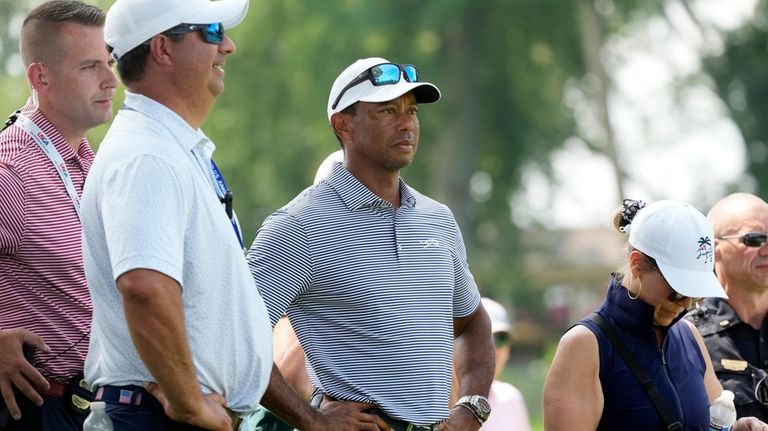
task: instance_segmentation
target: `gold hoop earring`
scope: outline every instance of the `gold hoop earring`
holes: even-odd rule
[[[627,287],[627,293],[628,297],[632,300],[634,300],[638,299],[641,293],[642,289],[642,282],[641,282],[638,277],[639,288],[636,295],[633,297],[631,292]]]

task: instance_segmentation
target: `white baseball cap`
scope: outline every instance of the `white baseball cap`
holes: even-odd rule
[[[116,60],[154,36],[181,24],[212,24],[221,22],[225,30],[236,26],[245,18],[248,8],[248,0],[117,0],[107,12],[104,30],[106,43],[113,48],[112,56]]]
[[[370,80],[366,80],[346,90],[334,109],[333,105],[343,89],[356,78],[369,69],[377,65],[391,62],[385,59],[377,57],[371,57],[364,59],[360,59],[349,66],[336,78],[330,92],[327,108],[327,114],[329,122],[333,114],[344,110],[358,101],[369,102],[383,102],[395,99],[409,92],[413,93],[416,98],[417,103],[433,103],[440,99],[440,90],[434,85],[427,82],[409,82],[402,78],[397,83],[384,85],[374,86]]]
[[[503,306],[497,302],[489,298],[483,297],[481,300],[484,307],[490,318],[492,327],[491,330],[492,333],[505,332],[509,333],[511,329],[511,326],[507,312]]]
[[[715,297],[728,298],[714,273],[714,236],[712,226],[703,214],[687,203],[675,201],[663,200],[649,204],[637,212],[629,226],[629,245],[655,259],[659,269],[669,284],[677,293],[689,297]]]

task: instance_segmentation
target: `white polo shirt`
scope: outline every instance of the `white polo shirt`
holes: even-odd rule
[[[98,386],[139,384],[154,380],[137,353],[130,337],[116,280],[122,273],[139,268],[155,270],[173,278],[181,285],[186,327],[198,380],[204,391],[222,394],[227,400],[229,408],[239,413],[249,412],[256,406],[267,386],[272,363],[271,332],[266,309],[247,266],[239,241],[216,193],[210,169],[210,158],[215,147],[201,131],[193,129],[180,117],[162,104],[141,95],[126,92],[125,104],[116,117],[100,147],[86,183],[82,200],[83,248],[85,269],[93,304],[93,326],[85,369],[86,380]]]

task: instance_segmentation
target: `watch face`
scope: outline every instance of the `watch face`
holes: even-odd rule
[[[491,411],[491,405],[485,397],[477,397],[477,405],[480,409],[480,411],[486,414],[490,413]]]
[[[488,401],[485,397],[477,397],[476,402],[477,407],[480,413],[487,418],[491,411],[491,407]]]

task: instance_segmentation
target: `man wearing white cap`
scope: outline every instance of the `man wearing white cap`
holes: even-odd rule
[[[715,375],[700,334],[690,322],[681,320],[685,312],[703,297],[727,297],[714,274],[714,237],[712,227],[704,216],[689,204],[675,201],[658,201],[647,205],[642,201],[626,199],[614,217],[614,226],[627,236],[629,254],[625,272],[611,274],[606,300],[596,311],[566,332],[561,340],[545,381],[543,399],[545,429],[554,431],[563,430],[704,430],[710,427],[710,403],[721,395],[723,390]],[[754,418],[737,420],[732,431],[764,430],[768,428]]]
[[[178,430],[199,429],[228,430],[256,406],[267,385],[272,367],[269,323],[266,310],[244,260],[239,227],[231,206],[231,193],[211,158],[215,147],[200,129],[217,96],[223,92],[224,63],[236,46],[223,32],[241,22],[247,12],[248,0],[117,0],[106,15],[105,38],[127,90],[125,102],[101,145],[83,194],[84,258],[86,274],[94,305],[92,333],[85,367],[86,379],[96,387],[96,399],[105,401],[116,430]]]
[[[353,63],[338,76],[328,97],[327,116],[344,152],[344,161],[333,165],[329,175],[269,217],[262,226],[248,254],[249,265],[266,302],[272,325],[286,312],[307,356],[309,374],[316,393],[312,402],[322,410],[347,405],[367,426],[358,429],[432,430],[478,430],[491,411],[486,400],[494,369],[490,322],[468,266],[461,233],[449,209],[406,185],[399,172],[411,163],[419,143],[418,104],[436,102],[441,95],[435,85],[420,81],[415,66],[392,63],[382,58],[366,58]],[[301,419],[285,406],[295,398],[287,394],[273,393],[271,385],[262,403],[289,422]],[[461,396],[456,406],[449,410],[453,357]]]
[[[716,274],[728,295],[728,299],[713,298],[703,301],[699,309],[693,311],[687,316],[700,330],[710,355],[715,372],[724,388],[732,391],[735,395],[734,401],[738,416],[755,416],[768,422],[768,246],[768,203],[759,197],[748,193],[734,193],[718,201],[710,210],[707,216],[713,226],[716,240],[715,259]]]

